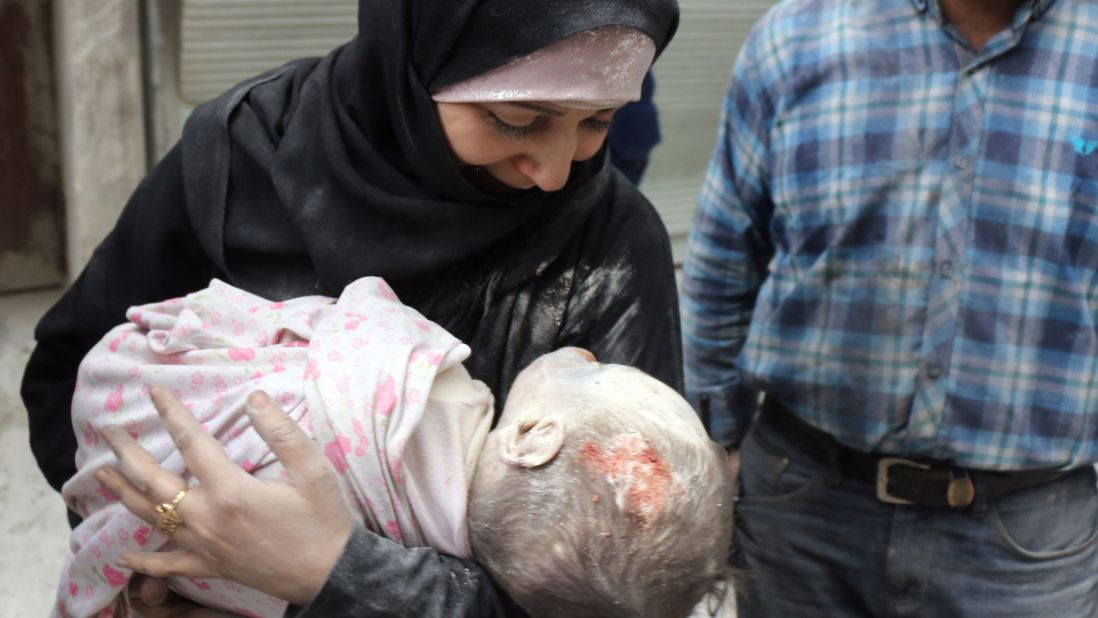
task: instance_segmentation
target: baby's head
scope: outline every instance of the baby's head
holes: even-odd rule
[[[723,451],[710,441],[691,407],[669,387],[638,370],[618,365],[599,365],[585,350],[566,348],[539,358],[517,377],[496,430],[489,435],[474,476],[469,505],[470,541],[476,558],[523,609],[536,616],[685,616],[717,578],[724,577],[731,533],[732,483]]]

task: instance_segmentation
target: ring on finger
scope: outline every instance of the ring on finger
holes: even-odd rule
[[[156,512],[160,514],[160,518],[157,525],[160,532],[169,539],[174,540],[176,529],[184,523],[177,510],[178,505],[186,496],[190,488],[189,486],[185,485],[169,503],[163,503],[155,507]]]

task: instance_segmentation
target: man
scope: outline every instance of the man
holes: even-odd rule
[[[1098,455],[1098,3],[1074,0],[789,0],[777,6],[753,29],[735,68],[717,145],[700,202],[684,273],[687,385],[717,440],[738,451],[742,467],[737,533],[744,581],[738,597],[744,616],[1098,616],[1098,509],[1093,465]]]

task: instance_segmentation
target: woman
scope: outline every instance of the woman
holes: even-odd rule
[[[634,365],[681,390],[679,331],[672,265],[666,233],[649,203],[607,164],[603,142],[613,110],[602,101],[523,98],[545,85],[568,90],[569,76],[541,74],[536,63],[511,76],[532,89],[486,90],[477,78],[575,35],[613,25],[645,34],[657,54],[671,38],[679,17],[674,0],[360,0],[358,37],[323,59],[298,61],[249,81],[197,109],[185,127],[182,140],[137,189],[118,222],[71,289],[41,321],[23,385],[35,454],[48,480],[57,488],[73,474],[74,439],[67,420],[79,360],[101,335],[123,319],[126,307],[181,295],[205,287],[213,276],[267,298],[280,299],[314,293],[333,294],[363,275],[384,276],[403,300],[469,344],[475,352],[466,367],[503,401],[517,372],[538,355],[567,344],[587,348],[603,361]],[[372,603],[410,614],[488,614],[506,607],[476,565],[421,550],[409,550],[355,533],[340,560],[368,570],[370,580],[401,584],[369,588]],[[318,606],[349,599],[356,582],[329,581]],[[577,60],[606,61],[578,51]],[[605,86],[622,76],[604,75]]]

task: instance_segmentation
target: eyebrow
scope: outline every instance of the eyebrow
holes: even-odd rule
[[[512,102],[505,102],[510,105],[545,113],[558,117],[566,116],[566,112],[529,102],[519,101]],[[617,110],[617,107],[611,107],[597,110],[597,113],[603,113]]]

